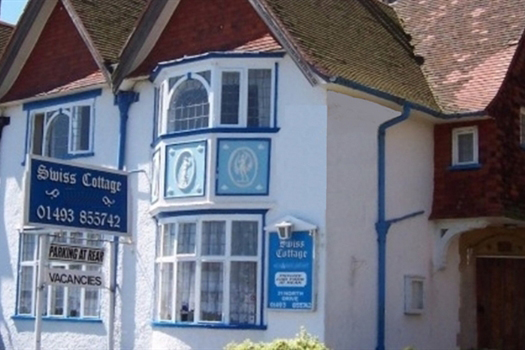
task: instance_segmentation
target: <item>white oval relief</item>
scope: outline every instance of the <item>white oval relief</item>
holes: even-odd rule
[[[232,152],[229,159],[228,166],[228,171],[230,179],[237,187],[248,187],[252,185],[257,176],[258,170],[258,161],[254,152],[249,147],[241,147]]]
[[[189,188],[193,183],[195,179],[196,173],[196,164],[195,159],[190,149],[186,149],[181,152],[177,158],[176,163],[175,171],[177,186],[180,190],[185,190]]]

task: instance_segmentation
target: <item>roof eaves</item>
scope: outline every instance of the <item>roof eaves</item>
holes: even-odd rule
[[[111,76],[105,64],[102,56],[96,47],[84,25],[82,21],[75,10],[70,0],[61,0],[65,8],[78,31],[88,49],[91,53],[96,63],[103,74],[106,81],[111,87]]]
[[[312,86],[317,85],[318,81],[312,65],[308,62],[307,57],[301,50],[292,37],[287,32],[284,27],[266,4],[264,0],[249,0],[250,3],[275,36],[286,51],[292,58],[303,73]]]
[[[135,28],[130,35],[127,41],[123,47],[119,56],[119,62],[112,76],[113,88],[114,90],[119,88],[127,74],[131,73],[132,68],[141,48],[148,37],[161,13],[170,1],[171,0],[156,0],[154,1],[150,1],[141,16]]]
[[[11,71],[12,66],[16,61],[22,47],[33,25],[36,21],[37,17],[41,14],[41,10],[46,2],[38,0],[30,0],[26,6],[22,15],[18,23],[13,32],[0,60],[0,98],[7,92],[8,88],[5,88],[2,94],[2,86],[6,81],[6,77]]]

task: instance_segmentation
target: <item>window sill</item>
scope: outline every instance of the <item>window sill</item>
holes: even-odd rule
[[[219,329],[244,330],[266,330],[268,326],[264,325],[237,324],[210,323],[181,323],[169,322],[156,321],[152,322],[152,327],[161,327],[184,328],[196,328]]]
[[[62,317],[57,317],[43,316],[42,319],[44,321],[55,321],[62,322],[85,323],[103,323],[102,319],[94,318],[84,318]],[[33,321],[36,319],[34,316],[28,315],[14,315],[10,317],[13,320],[18,320]]]
[[[88,152],[88,153],[70,154],[69,154],[63,158],[60,159],[64,159],[69,160],[71,159],[82,158],[91,157],[95,155],[95,153],[93,152]]]
[[[483,166],[479,163],[475,163],[471,164],[455,165],[453,165],[448,167],[447,170],[452,171],[472,170],[476,170],[481,168]]]
[[[211,128],[207,128],[192,130],[171,133],[158,136],[156,140],[153,145],[154,146],[161,140],[202,134],[221,133],[234,133],[241,134],[245,133],[252,134],[260,133],[261,134],[265,134],[278,133],[281,128],[275,127],[260,127],[262,128],[254,127],[215,127]]]

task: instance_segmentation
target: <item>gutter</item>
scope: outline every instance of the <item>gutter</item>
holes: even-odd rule
[[[139,94],[133,91],[119,91],[115,96],[114,104],[118,106],[120,114],[119,152],[117,161],[119,170],[124,170],[125,166],[125,162],[127,138],[127,122],[129,118],[129,109],[131,104],[138,101]],[[110,254],[110,292],[109,311],[108,334],[108,350],[114,350],[114,332],[116,300],[117,278],[118,263],[119,241],[118,236],[114,236],[113,241],[112,254]]]
[[[402,114],[381,124],[378,129],[378,209],[378,218],[375,227],[377,233],[378,249],[378,265],[377,320],[377,345],[376,350],[385,350],[385,315],[386,293],[386,240],[389,229],[392,224],[398,222],[417,216],[422,215],[425,211],[419,211],[397,218],[386,220],[386,133],[387,129],[401,123],[409,118],[412,107],[410,104],[404,104]]]

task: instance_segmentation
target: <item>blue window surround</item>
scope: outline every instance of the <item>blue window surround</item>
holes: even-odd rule
[[[215,195],[218,196],[232,197],[241,196],[247,197],[260,196],[269,196],[270,186],[271,162],[272,153],[271,155],[272,147],[271,148],[272,138],[217,138],[216,167],[215,166],[216,171],[215,186]],[[246,140],[261,141],[268,141],[269,146],[268,153],[267,180],[266,186],[267,190],[265,193],[249,194],[221,194],[217,193],[218,182],[219,156],[220,153],[218,149],[221,140],[230,141],[242,141]]]
[[[24,167],[26,163],[26,157],[28,153],[30,144],[30,133],[32,132],[31,117],[31,113],[32,111],[49,107],[80,101],[97,97],[102,94],[102,89],[97,89],[81,92],[65,96],[56,97],[48,99],[29,102],[23,104],[22,109],[27,112],[26,115],[26,125],[24,158],[21,164]],[[65,159],[70,159],[93,156],[94,152],[74,155],[72,155]]]
[[[482,164],[478,163],[474,163],[470,164],[464,164],[452,165],[447,168],[447,170],[452,171],[472,170],[476,170],[481,168],[482,166]]]
[[[158,153],[159,160],[157,165],[158,167],[157,172],[158,180],[157,178],[158,184],[157,182],[158,189],[157,197],[154,201],[151,195],[153,192],[153,188],[151,188],[150,199],[152,204],[156,203],[160,198],[160,193],[161,189],[160,184],[160,179],[161,173],[160,175],[161,165],[161,154],[160,149],[154,152],[152,158],[152,165],[154,164],[153,161],[157,155]],[[156,169],[152,169],[152,176],[155,170]],[[153,186],[153,181],[152,184]]]
[[[184,197],[179,198],[187,198],[202,197],[206,196],[207,173],[208,167],[207,163],[208,149],[208,143],[206,139],[200,139],[198,140],[191,140],[193,141],[179,143],[166,146],[164,157],[164,163],[165,165],[163,197],[165,199],[173,199],[178,198],[173,196],[168,197],[167,192],[167,185],[166,187],[167,182],[168,172],[167,161],[169,149],[170,146],[189,144],[200,142],[204,142],[206,146],[205,148],[204,161],[204,170],[203,190],[202,195],[195,195]],[[163,162],[160,162],[159,164],[159,165]]]
[[[64,317],[60,317],[44,316],[43,315],[42,320],[47,321],[65,322],[80,323],[103,323],[102,319],[96,318],[80,318]],[[35,316],[25,315],[15,315],[11,316],[11,320],[33,321],[35,320]]]
[[[264,278],[265,274],[266,248],[266,234],[264,229],[266,226],[266,215],[269,209],[204,209],[200,210],[185,210],[166,212],[161,212],[154,218],[158,224],[159,219],[174,217],[187,216],[210,215],[261,215],[262,224],[261,241],[262,245],[261,262],[261,273],[262,277],[261,286],[260,315],[260,325],[236,324],[210,323],[191,323],[156,321],[152,321],[152,326],[165,327],[182,327],[228,329],[256,329],[265,330],[266,328],[264,317],[265,293],[265,282]]]

